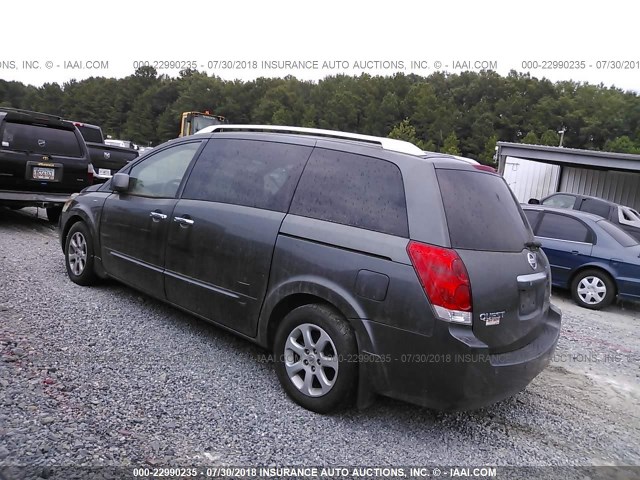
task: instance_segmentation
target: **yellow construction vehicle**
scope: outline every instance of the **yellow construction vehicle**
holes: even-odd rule
[[[218,125],[228,123],[225,117],[209,113],[209,111],[201,112],[196,112],[192,111],[190,112],[183,112],[181,115],[181,124],[180,137],[191,135],[206,127],[213,125]]]

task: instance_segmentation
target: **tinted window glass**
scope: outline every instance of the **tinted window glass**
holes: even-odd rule
[[[567,216],[546,212],[536,233],[537,235],[542,237],[566,240],[580,242],[588,242],[591,238],[589,229],[581,222],[573,218]]]
[[[523,209],[524,213],[530,225],[533,229],[535,229],[537,221],[538,221],[540,215],[540,211]]]
[[[103,137],[100,129],[99,128],[84,126],[77,126],[78,129],[83,137],[85,141],[90,142],[99,143],[103,143]]]
[[[401,173],[397,166],[387,161],[360,155],[323,149],[315,149],[303,174],[291,206],[291,213],[304,216],[400,236],[408,237],[408,224],[403,183]]]
[[[442,194],[452,247],[464,249],[494,251],[521,251],[526,243],[532,239],[531,231],[514,196],[502,177],[477,171],[436,169],[436,173]]]
[[[572,209],[574,206],[576,198],[572,195],[558,194],[560,195],[553,195],[546,199],[541,202],[543,205],[561,208],[565,208]]]
[[[620,244],[625,247],[633,246],[638,244],[638,241],[633,237],[615,225],[606,220],[598,221],[598,225],[616,240]]]
[[[220,202],[286,212],[302,170],[311,152],[312,147],[280,143],[248,140],[214,139],[208,143],[199,158],[187,182],[182,198]]]
[[[610,205],[604,202],[597,200],[588,198],[584,199],[581,205],[580,210],[595,214],[604,218],[608,218],[610,211]]]
[[[58,128],[10,122],[6,122],[2,134],[2,147],[17,150],[50,155],[57,155],[75,157],[81,157],[83,152],[80,144],[80,140],[76,137],[75,131]]]
[[[130,172],[130,186],[128,193],[135,195],[165,198],[170,198],[175,196],[187,168],[193,157],[200,146],[202,142],[193,142],[185,144],[178,145],[147,156],[144,160],[133,167]]]

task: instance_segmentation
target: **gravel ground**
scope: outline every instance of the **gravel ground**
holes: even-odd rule
[[[554,362],[523,393],[489,408],[467,413],[440,413],[383,398],[367,409],[323,417],[294,405],[280,389],[273,366],[260,358],[267,352],[215,327],[111,281],[89,289],[68,281],[56,231],[33,208],[17,212],[0,209],[0,478],[54,477],[58,466],[174,466],[178,467],[234,465],[269,466],[297,465],[336,466],[340,465],[403,466],[411,465],[516,466],[640,465],[640,341],[637,334],[640,311],[637,305],[618,305],[596,313],[575,306],[566,294],[554,292],[554,301],[563,311],[563,331]]]

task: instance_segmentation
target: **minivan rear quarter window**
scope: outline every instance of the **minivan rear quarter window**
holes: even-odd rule
[[[478,171],[443,169],[435,169],[442,196],[452,247],[471,250],[500,251],[521,252],[532,238],[532,233],[516,201],[504,180],[499,176]]]
[[[74,130],[44,126],[25,123],[6,122],[2,134],[2,145],[13,150],[52,155],[57,155],[71,157],[82,157],[83,152]]]
[[[291,206],[290,213],[404,237],[408,237],[408,223],[405,196],[402,176],[398,167],[391,162],[362,155],[316,148],[311,156],[302,176]]]

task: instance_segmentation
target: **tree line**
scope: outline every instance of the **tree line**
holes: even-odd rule
[[[563,143],[564,147],[632,153],[640,153],[640,95],[616,88],[569,81],[553,82],[513,71],[505,77],[492,71],[466,72],[459,74],[435,73],[427,77],[401,74],[386,77],[363,74],[359,76],[335,75],[316,81],[303,81],[291,76],[280,78],[261,78],[251,81],[230,81],[193,70],[181,71],[178,77],[159,75],[153,67],[141,67],[133,74],[122,79],[95,77],[80,81],[72,80],[63,84],[47,83],[39,87],[0,80],[0,105],[54,114],[73,120],[100,125],[106,134],[131,140],[141,145],[156,145],[178,135],[181,111],[207,111],[227,117],[233,124],[279,124],[342,130],[410,140],[427,150],[459,154],[491,164],[496,141],[559,145],[559,130],[564,129]]]

